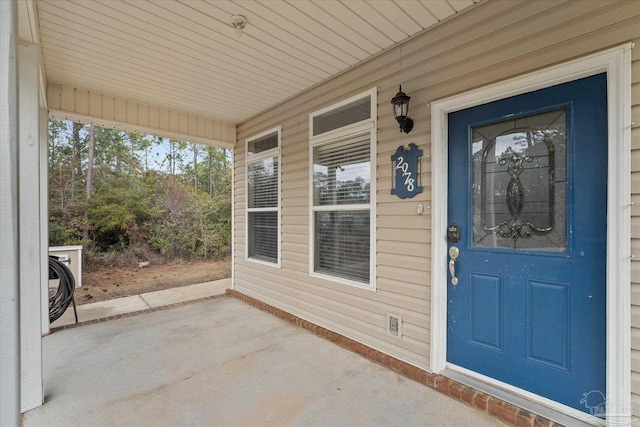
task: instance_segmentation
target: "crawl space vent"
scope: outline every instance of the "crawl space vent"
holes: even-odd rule
[[[393,314],[387,314],[387,328],[386,332],[388,336],[397,338],[401,338],[402,334],[402,320],[401,316]]]

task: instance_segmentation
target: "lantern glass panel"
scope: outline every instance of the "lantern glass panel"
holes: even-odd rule
[[[401,117],[403,114],[403,110],[402,105],[398,102],[397,102],[393,104],[395,118]]]

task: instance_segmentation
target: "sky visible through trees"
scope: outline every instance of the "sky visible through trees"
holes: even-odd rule
[[[50,245],[83,244],[89,258],[119,254],[132,261],[208,258],[220,258],[229,254],[231,226],[231,170],[230,153],[226,150],[199,144],[52,119],[49,123],[49,229]]]

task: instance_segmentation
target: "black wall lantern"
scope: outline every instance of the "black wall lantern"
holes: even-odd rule
[[[399,124],[401,132],[408,133],[412,130],[413,126],[413,120],[408,117],[409,103],[410,97],[403,92],[402,91],[401,84],[398,93],[392,98],[391,102],[393,105],[393,110],[395,118]]]

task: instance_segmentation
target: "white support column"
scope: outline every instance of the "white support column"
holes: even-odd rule
[[[49,245],[48,232],[48,223],[49,219],[48,208],[48,111],[45,109],[40,109],[40,128],[39,145],[40,167],[40,233],[41,237],[40,242],[41,276],[41,310],[42,336],[50,334],[49,311],[49,305],[48,300],[49,296],[48,265],[48,249]]]
[[[0,237],[0,333],[0,426],[18,426],[20,422],[20,350],[19,307],[18,197],[17,188],[18,135],[17,62],[17,5],[14,1],[5,2],[0,0]]]
[[[43,404],[41,296],[42,283],[41,272],[41,243],[40,170],[40,142],[39,80],[38,45],[20,45],[18,46],[19,112],[19,161],[18,166],[19,190],[20,294],[21,369],[21,407],[22,413]]]

